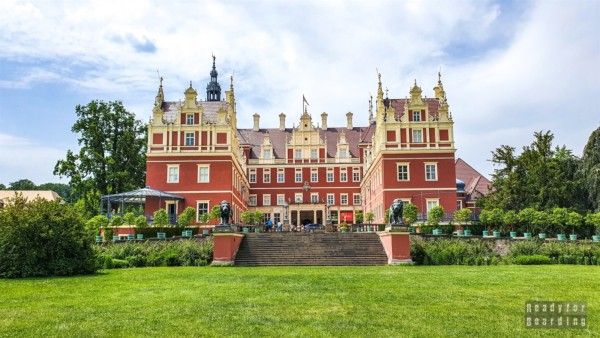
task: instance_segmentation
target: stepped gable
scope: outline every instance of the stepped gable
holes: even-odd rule
[[[250,155],[250,159],[255,159],[259,158],[262,143],[265,135],[269,135],[273,148],[275,158],[281,159],[286,157],[286,148],[288,140],[291,139],[293,130],[292,128],[286,128],[284,131],[277,128],[262,128],[257,131],[250,129],[238,129],[237,133],[242,144],[250,145],[251,149]],[[327,157],[332,158],[336,156],[338,138],[340,133],[344,131],[349,147],[349,151],[352,157],[359,157],[360,154],[358,144],[364,138],[360,136],[372,128],[370,127],[355,127],[351,129],[340,127],[329,128],[326,130],[319,129],[319,134],[322,140],[327,139]]]
[[[216,123],[217,119],[217,114],[220,109],[224,109],[227,110],[229,106],[228,102],[224,101],[198,101],[197,104],[201,109],[204,118],[204,122],[211,123]],[[166,119],[176,119],[180,111],[181,105],[180,101],[164,101],[161,107],[163,112]]]
[[[391,107],[395,109],[395,119],[399,121],[404,113],[405,106],[407,103],[408,99],[385,99],[384,104],[387,108]],[[438,98],[423,98],[423,101],[427,104],[428,110],[430,116],[438,116],[439,102]]]

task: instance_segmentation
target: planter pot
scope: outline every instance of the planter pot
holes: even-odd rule
[[[600,235],[596,235],[592,236],[593,243],[594,242],[600,242]]]
[[[538,235],[539,239],[545,240],[544,239],[546,238],[546,234],[544,233],[539,233]]]
[[[532,234],[528,232],[525,232],[524,234],[524,238],[526,239],[530,239],[532,238]]]
[[[119,240],[119,236],[117,235],[113,235],[112,241],[113,240],[114,241],[118,241]]]
[[[255,228],[254,231],[256,233],[260,233],[261,231],[261,229],[257,228]]]
[[[247,227],[243,227],[242,229],[243,233],[249,233],[249,228]]]
[[[499,231],[493,231],[493,236],[496,238],[500,238],[501,236],[501,232]]]
[[[510,233],[510,237],[512,238],[516,238],[517,236],[517,232],[515,231],[511,231]]]
[[[143,240],[144,239],[144,235],[142,234],[136,234],[136,238],[139,240]]]
[[[489,235],[489,231],[487,230],[483,230],[482,232],[482,236],[484,237],[488,237]]]
[[[465,231],[463,230],[457,230],[457,236],[462,237],[465,235]]]
[[[566,240],[566,235],[564,234],[557,234],[557,240],[562,241]]]
[[[166,233],[162,232],[157,232],[157,238],[160,239],[166,239]]]
[[[101,236],[96,236],[95,239],[96,237],[96,242],[99,243],[103,241],[103,237]]]
[[[569,238],[572,242],[573,241],[577,240],[577,235],[575,234],[571,234],[570,236],[569,234]]]
[[[471,230],[467,229],[464,230],[464,235],[465,237],[470,236],[472,235]]]

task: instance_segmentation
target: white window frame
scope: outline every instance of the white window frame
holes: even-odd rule
[[[249,183],[256,183],[256,169],[249,169]]]
[[[277,183],[285,183],[285,169],[279,168],[277,170]]]
[[[298,160],[301,159],[302,159],[303,152],[301,148],[298,148],[294,150],[294,159]]]
[[[311,149],[310,152],[310,158],[314,160],[318,159],[318,149]]]
[[[361,194],[359,193],[354,193],[353,196],[353,205],[361,205]]]
[[[196,203],[196,222],[199,222],[199,216],[200,218],[199,209],[199,204],[205,204],[207,205],[207,209],[206,213],[210,213],[210,201],[208,200],[197,200]]]
[[[197,173],[197,182],[200,183],[209,183],[210,181],[210,165],[206,164],[198,164]],[[203,180],[201,176],[201,170],[202,168],[206,168],[207,170],[206,176],[206,180]]]
[[[302,177],[302,168],[295,168],[294,179],[295,177],[294,182],[297,183],[301,183],[303,182]]]
[[[251,206],[256,206],[257,204],[257,195],[255,194],[250,194],[248,200],[248,205]]]
[[[312,183],[318,182],[318,168],[311,168],[311,172],[310,181]]]
[[[422,112],[414,110],[416,111],[412,111],[412,121],[415,122],[421,122],[421,113]],[[414,118],[417,117],[419,118]]]
[[[360,172],[360,168],[353,168],[352,171],[352,181],[355,182],[360,182],[361,178]]]
[[[341,193],[340,196],[340,205],[348,205],[348,194],[346,193]]]
[[[401,182],[405,182],[410,181],[410,163],[406,162],[397,162],[397,171],[396,175],[397,181]],[[406,167],[406,179],[401,179],[400,174],[400,167]]]
[[[285,194],[277,194],[277,205],[281,206],[284,205],[285,205]]]
[[[263,206],[271,206],[271,194],[263,194],[262,198],[263,200]]]
[[[426,198],[426,213],[428,214],[429,212],[432,208],[440,205],[439,202],[439,198]]]
[[[186,114],[186,125],[194,125],[194,114]]]
[[[424,163],[425,175],[425,180],[428,181],[438,181],[438,167],[437,162],[426,162]],[[429,166],[433,166],[434,170],[434,178],[429,178],[428,175],[427,169]]]
[[[335,194],[333,193],[327,193],[326,198],[326,204],[330,206],[336,205],[335,204]]]
[[[168,164],[167,167],[167,183],[179,183],[179,164]],[[176,178],[173,180],[171,180],[171,176],[170,173],[171,169],[176,169]]]
[[[326,182],[330,183],[334,182],[334,172],[333,168],[327,168],[326,175]]]
[[[319,194],[318,192],[314,192],[310,194],[310,202],[315,204],[318,203],[319,203]]]
[[[422,129],[413,129],[412,132],[412,143],[423,143],[423,133]],[[417,135],[419,136],[417,141]]]
[[[269,169],[263,168],[263,183],[271,183],[271,170]]]
[[[348,175],[347,168],[340,168],[339,178],[340,182],[347,182],[348,180]]]
[[[185,132],[185,136],[184,140],[185,142],[185,146],[194,146],[195,144],[195,133],[193,132]],[[191,140],[191,144],[187,141]]]
[[[295,193],[294,198],[295,203],[303,203],[303,193]]]

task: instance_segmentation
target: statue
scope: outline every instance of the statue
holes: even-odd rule
[[[231,207],[229,202],[228,202],[224,200],[220,203],[220,209],[219,207],[220,213],[220,225],[230,225],[229,221],[232,215]]]
[[[403,203],[400,199],[396,198],[390,207],[389,212],[389,224],[392,225],[401,226],[399,225],[404,225],[403,220]]]

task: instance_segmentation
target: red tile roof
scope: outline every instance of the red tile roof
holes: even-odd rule
[[[395,109],[395,120],[399,120],[404,113],[404,108],[407,102],[407,99],[388,99],[384,100],[385,107],[391,107]],[[439,100],[435,98],[423,98],[423,99],[427,105],[429,114],[431,116],[436,116],[437,118],[439,105]]]
[[[491,182],[484,176],[463,160],[461,158],[457,158],[455,163],[456,171],[456,178],[464,182],[467,195],[472,195],[477,192],[482,195],[486,195],[490,192]]]

